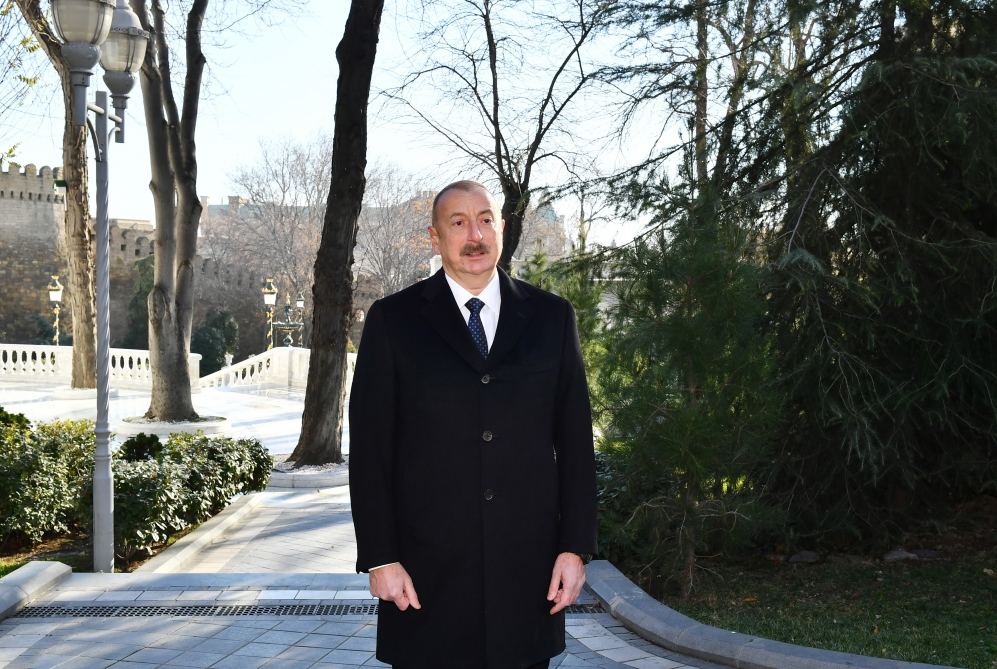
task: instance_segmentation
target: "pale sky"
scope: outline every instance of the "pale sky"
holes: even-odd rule
[[[306,142],[322,134],[332,135],[335,93],[338,70],[334,52],[343,32],[349,4],[347,0],[307,0],[300,14],[280,17],[276,25],[244,25],[242,34],[226,35],[223,47],[206,42],[204,51],[209,62],[206,90],[202,97],[197,131],[198,193],[216,204],[239,192],[230,178],[240,166],[252,166],[259,158],[261,140]],[[420,177],[433,188],[467,175],[465,160],[428,129],[399,121],[399,108],[388,108],[374,99],[370,109],[368,162],[391,163]],[[152,220],[153,206],[148,184],[150,171],[140,88],[137,83],[129,101],[126,143],[110,145],[110,217]],[[29,109],[16,109],[5,114],[0,143],[19,143],[14,160],[20,164],[61,165],[62,103],[53,86],[49,95]],[[387,86],[408,69],[412,52],[412,25],[392,13],[394,2],[388,0],[382,22],[373,83],[374,91]],[[624,241],[634,234],[633,226],[614,227],[595,234],[599,242]],[[627,162],[624,155],[600,155],[608,170]],[[573,211],[572,203],[560,202],[555,208],[569,219]],[[95,87],[104,88],[99,69],[91,81],[91,101]],[[534,185],[543,185],[543,178],[534,180]]]

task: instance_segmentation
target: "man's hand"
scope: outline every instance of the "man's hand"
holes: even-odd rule
[[[557,557],[553,569],[552,577],[547,596],[547,600],[555,603],[549,614],[554,615],[576,601],[585,582],[585,567],[581,558],[577,553],[564,552]]]
[[[373,596],[386,601],[394,602],[400,611],[405,611],[410,605],[416,609],[422,609],[412,581],[408,573],[400,563],[393,563],[370,571],[370,590]]]

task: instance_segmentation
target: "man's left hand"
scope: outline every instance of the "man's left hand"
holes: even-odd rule
[[[547,596],[547,600],[555,603],[549,614],[554,615],[576,601],[585,582],[585,568],[583,560],[578,554],[570,552],[564,552],[557,557],[553,569],[552,577]]]

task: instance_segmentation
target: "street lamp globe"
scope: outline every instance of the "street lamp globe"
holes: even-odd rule
[[[80,42],[98,46],[106,39],[111,28],[111,21],[114,8],[114,0],[52,0],[51,4],[55,28],[58,36],[63,43]]]
[[[273,278],[268,277],[265,281],[265,285],[261,292],[263,293],[264,302],[267,307],[272,307],[276,304],[278,292],[273,283]]]
[[[51,5],[56,36],[63,42],[61,50],[71,72],[70,81],[74,90],[73,99],[73,123],[78,126],[84,123],[86,116],[86,92],[93,69],[100,57],[100,46],[106,39],[110,31],[114,9],[114,0],[52,0]]]
[[[139,19],[126,0],[117,0],[117,5],[114,11],[110,29],[106,41],[101,46],[100,64],[109,73],[126,73],[133,75],[138,72],[144,61],[149,35],[147,31],[143,30]]]
[[[303,310],[305,302],[305,297],[304,299],[303,293],[299,293],[299,295],[296,301],[296,308],[299,310]]]
[[[50,302],[59,303],[62,301],[63,287],[59,281],[58,275],[51,275],[51,281],[47,288]]]
[[[123,135],[124,129],[124,111],[127,105],[127,97],[134,85],[135,75],[143,64],[150,34],[142,28],[138,17],[128,4],[128,0],[117,0],[110,29],[106,42],[100,47],[100,62],[105,71],[104,80],[112,94],[112,104],[122,121],[119,127],[119,133]]]

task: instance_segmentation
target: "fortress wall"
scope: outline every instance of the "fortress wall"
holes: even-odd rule
[[[39,318],[52,322],[52,313],[46,288],[53,273],[58,275],[65,286],[65,267],[60,250],[64,212],[64,196],[55,188],[55,181],[61,177],[60,170],[30,164],[23,167],[11,162],[7,171],[0,171],[0,303],[0,341],[25,342],[37,335]],[[66,333],[71,328],[67,309],[61,319],[62,332]]]

